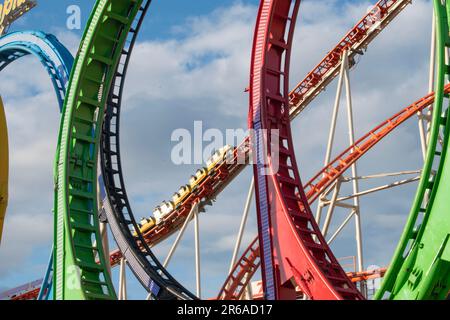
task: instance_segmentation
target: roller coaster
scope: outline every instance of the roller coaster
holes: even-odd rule
[[[50,76],[61,114],[54,164],[53,247],[44,277],[0,294],[0,299],[23,300],[123,300],[127,299],[126,272],[127,267],[148,293],[147,300],[202,300],[200,259],[199,216],[208,214],[217,199],[246,168],[251,167],[253,175],[229,269],[214,299],[223,300],[255,299],[260,300],[362,300],[370,298],[366,287],[370,280],[383,278],[373,298],[380,300],[440,300],[449,298],[450,286],[450,211],[446,195],[450,188],[450,163],[446,157],[450,132],[448,108],[450,93],[448,56],[450,44],[450,1],[434,0],[432,47],[430,58],[429,92],[358,138],[354,134],[349,72],[358,65],[357,61],[396,17],[413,4],[407,0],[379,0],[294,88],[290,88],[292,47],[302,0],[261,0],[257,14],[252,47],[249,81],[248,127],[251,133],[237,146],[226,145],[219,149],[189,178],[181,178],[182,187],[152,210],[141,220],[137,220],[126,189],[122,163],[120,126],[126,79],[133,52],[146,17],[150,13],[152,0],[96,0],[75,57],[54,35],[40,31],[7,31],[10,25],[37,5],[36,1],[14,1],[5,18],[0,39],[0,71],[27,54],[37,57]],[[414,182],[418,185],[409,216],[389,266],[372,270],[364,269],[359,198],[365,195]],[[424,166],[420,170],[386,174],[381,177],[411,175],[415,177],[361,192],[357,181],[379,177],[357,175],[357,162],[403,124],[414,117],[418,118]],[[324,165],[306,184],[301,181],[291,123],[304,115],[304,111],[336,78],[338,85]],[[191,221],[195,229],[195,292],[167,270],[168,266]],[[2,100],[0,100],[0,241],[3,230],[8,201],[9,153],[7,121]],[[357,252],[353,269],[349,272],[331,249],[331,244],[351,219],[355,219],[355,236]],[[350,146],[332,158],[338,110],[344,86],[346,90]],[[254,194],[258,234],[245,249],[241,247]],[[350,213],[333,235],[329,237],[335,207],[346,208]],[[167,243],[174,235],[174,241],[164,261],[153,251],[163,242]],[[340,196],[341,185],[350,182],[353,192],[352,196]],[[120,267],[118,287],[114,285],[111,267]],[[108,229],[118,248],[109,251]],[[328,210],[324,220],[322,212],[327,206]],[[262,280],[256,281],[258,270]]]

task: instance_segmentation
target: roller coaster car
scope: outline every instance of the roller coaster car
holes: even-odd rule
[[[184,185],[183,187],[182,185],[178,191],[179,192],[174,193],[173,198],[172,196],[173,204],[174,208],[177,208],[179,204],[188,197],[191,191],[191,187],[188,185]]]
[[[173,202],[169,201],[163,201],[161,205],[155,209],[154,214],[158,225],[163,219],[163,218],[172,213],[175,207],[174,206]]]
[[[154,218],[152,217],[150,218],[143,218],[140,223],[140,232],[143,233],[144,233],[152,229],[156,224],[156,222]]]
[[[214,152],[213,155],[206,161],[208,173],[212,171],[217,164],[226,161],[227,157],[233,156],[232,155],[232,153],[234,149],[234,147],[230,145],[227,145]]]
[[[147,218],[143,217],[139,223],[139,229],[141,233],[144,233],[150,230],[156,225],[155,223],[155,219],[153,218]],[[137,233],[135,229],[132,235],[136,237],[137,235]]]
[[[153,211],[153,217],[155,218],[156,222],[156,224],[159,224],[161,220],[163,215],[162,213],[161,206],[157,206]]]
[[[192,191],[202,182],[207,175],[208,172],[206,168],[202,168],[197,170],[195,175],[191,176],[190,180],[189,181],[189,185]]]

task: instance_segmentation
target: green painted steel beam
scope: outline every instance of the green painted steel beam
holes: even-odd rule
[[[101,132],[107,97],[120,56],[132,24],[142,4],[142,0],[97,0],[83,36],[68,86],[60,128],[58,148],[55,163],[55,230],[54,289],[55,299],[116,299],[114,288],[108,271],[99,230],[97,199],[97,163]]]
[[[437,74],[435,88],[436,96],[433,114],[428,150],[421,178],[411,211],[396,251],[380,288],[375,295],[375,299],[398,299],[403,300],[444,299],[448,296],[450,288],[450,183],[449,135],[450,125],[448,114],[448,97],[444,93],[444,85],[450,69],[445,60],[445,52],[450,46],[448,13],[450,9],[450,1],[443,3],[439,0],[434,0],[434,8],[436,15],[437,47],[436,52]],[[443,137],[442,146],[439,141],[441,135]]]

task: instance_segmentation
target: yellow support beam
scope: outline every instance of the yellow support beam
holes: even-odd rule
[[[9,158],[8,139],[6,119],[3,103],[0,96],[0,242],[1,244],[2,235],[4,220],[6,214],[6,210],[8,202],[8,196],[9,162]]]
[[[3,35],[8,32],[8,30],[11,24],[29,11],[37,5],[36,0],[4,0],[4,2],[0,4],[0,35]]]

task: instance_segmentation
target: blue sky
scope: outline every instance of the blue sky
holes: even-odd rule
[[[151,3],[150,13],[143,28],[141,35],[142,39],[166,38],[174,35],[172,27],[176,26],[190,17],[194,17],[204,15],[222,7],[227,7],[237,3],[257,6],[260,1],[254,0],[221,0],[217,1],[205,0],[185,1],[173,0],[160,1],[156,0]],[[87,0],[76,1],[70,0],[41,0],[38,7],[33,10],[32,16],[27,17],[18,23],[12,30],[25,28],[30,29],[50,30],[64,28],[67,17],[66,10],[68,6],[75,4],[81,8],[82,12],[82,25],[84,26],[95,1]],[[357,3],[362,1],[356,0],[340,0],[339,5],[346,3]],[[151,14],[156,11],[159,14]],[[81,35],[82,31],[76,32]]]
[[[226,7],[238,2],[245,4],[257,5],[259,1],[251,0],[241,0],[243,1],[229,0],[214,1],[206,0],[184,1],[175,0],[157,1],[152,1],[150,12],[140,37],[144,39],[153,38],[166,38],[172,35],[172,27],[178,24],[188,18],[207,14],[220,7]],[[66,10],[68,6],[75,4],[81,8],[82,12],[82,25],[85,25],[95,1],[85,0],[80,1],[62,0],[41,0],[38,7],[33,10],[33,16],[26,19],[21,24],[20,28],[49,30],[57,28],[61,28],[65,26],[67,17]],[[150,14],[153,12],[158,12],[158,14]],[[81,34],[82,30],[77,33]]]
[[[192,129],[194,121],[202,120],[206,128],[245,128],[248,100],[243,90],[247,86],[252,36],[258,1],[154,0],[133,55],[127,81],[121,139],[126,182],[137,217],[148,215],[156,204],[169,197],[196,170],[197,166],[175,166],[170,161],[172,130],[179,128]],[[4,240],[0,249],[0,291],[40,278],[44,272],[52,237],[52,163],[59,119],[50,81],[40,64],[30,56],[6,68],[1,76],[0,91],[5,102],[10,135],[11,155],[10,199]],[[360,136],[386,118],[426,94],[431,11],[430,0],[416,0],[374,41],[351,74],[355,106],[356,136]],[[292,86],[301,79],[363,15],[373,1],[303,0],[292,60]],[[205,297],[210,297],[217,293],[226,274],[251,174],[247,169],[220,195],[214,207],[201,217],[202,261]],[[365,266],[388,264],[406,218],[416,185],[411,185],[362,199]],[[336,85],[334,81],[327,91],[315,100],[293,127],[302,179],[306,181],[321,168]],[[360,174],[416,169],[421,167],[417,123],[411,120],[359,162]],[[87,20],[93,1],[40,0],[38,7],[13,26],[12,30],[40,29],[54,34],[74,53],[77,49],[82,30],[71,31],[66,29],[67,7],[73,4],[81,5],[82,26]],[[195,289],[192,225],[169,270],[189,288]],[[338,257],[355,255],[353,227],[351,223],[332,247]],[[339,135],[334,155],[347,146],[346,129],[342,121],[338,126]],[[256,233],[255,211],[253,206],[244,243],[249,243]],[[130,274],[129,293],[131,298],[140,299],[145,294]],[[173,238],[154,249],[163,260]],[[347,212],[337,210],[336,217],[342,220]],[[362,189],[373,187],[370,183],[361,185]],[[345,119],[345,114],[340,112],[340,120]]]

